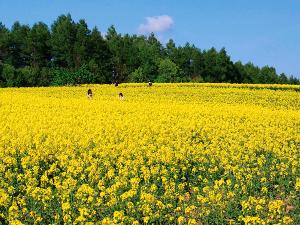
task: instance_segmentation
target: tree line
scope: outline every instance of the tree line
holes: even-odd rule
[[[161,44],[153,33],[148,36],[138,35],[118,34],[114,26],[108,28],[107,33],[104,37],[96,27],[90,30],[84,19],[74,22],[70,14],[59,16],[49,28],[44,22],[35,23],[32,27],[15,22],[9,30],[0,21],[0,86],[5,87],[65,85],[71,85],[87,83],[140,82],[218,82],[241,83],[267,83],[300,84],[299,79],[285,74],[277,74],[275,68],[269,66],[259,67],[251,63],[244,64],[239,61],[234,63],[224,48],[218,51],[214,48],[207,50],[202,50],[187,42],[184,46],[177,46],[171,38],[166,45]]]

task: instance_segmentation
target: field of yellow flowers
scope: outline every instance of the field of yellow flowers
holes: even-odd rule
[[[154,84],[151,88],[144,84],[122,84],[117,87],[110,85],[95,85],[75,87],[16,88],[0,89],[0,224],[300,224],[300,86],[278,85],[184,84]],[[86,93],[88,88],[92,88],[94,95],[93,99],[88,99]],[[118,97],[119,92],[123,93],[125,98],[121,101]]]

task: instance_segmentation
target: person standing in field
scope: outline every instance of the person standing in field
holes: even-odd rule
[[[119,99],[122,100],[124,99],[124,97],[123,93],[119,93]]]
[[[87,95],[89,99],[92,99],[93,95],[92,90],[90,89],[88,89]]]
[[[152,82],[150,80],[148,83],[149,88],[150,87],[152,86]]]

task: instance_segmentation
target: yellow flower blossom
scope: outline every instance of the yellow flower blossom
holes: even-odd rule
[[[156,84],[150,89],[143,84],[120,84],[117,90],[113,85],[85,85],[73,87],[10,88],[0,89],[0,221],[11,224],[27,224],[42,223],[67,224],[202,224],[215,222],[222,224],[293,224],[297,219],[297,204],[300,188],[299,134],[300,120],[300,85],[181,83],[179,84]],[[92,88],[95,95],[92,100],[86,99],[85,93],[87,88]],[[125,93],[126,99],[121,102],[113,96],[119,92]]]

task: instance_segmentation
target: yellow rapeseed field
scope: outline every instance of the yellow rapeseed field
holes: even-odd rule
[[[300,86],[278,85],[190,84],[154,84],[151,88],[144,84],[122,84],[117,87],[110,85],[95,85],[75,87],[16,88],[0,89],[0,224],[266,224],[300,224]],[[94,96],[89,100],[86,95],[88,87],[92,89]],[[118,98],[119,91],[125,95],[123,101]]]

